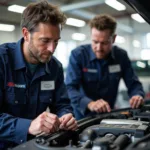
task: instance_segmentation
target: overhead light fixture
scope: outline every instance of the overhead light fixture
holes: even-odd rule
[[[150,49],[143,49],[141,52],[141,59],[144,60],[150,60]]]
[[[124,5],[121,3],[115,0],[105,0],[105,3],[111,7],[119,11],[125,10],[126,9],[125,5]]]
[[[138,40],[134,40],[132,44],[133,44],[134,47],[139,48],[141,45],[139,41]]]
[[[125,43],[125,38],[121,36],[117,35],[115,41],[115,42],[120,44]]]
[[[85,26],[86,22],[85,24],[85,21],[77,19],[72,18],[68,18],[66,24],[69,25],[78,27],[82,27]]]
[[[8,10],[13,12],[22,13],[26,7],[18,5],[12,5],[8,7]]]
[[[139,14],[135,13],[136,14],[131,14],[131,18],[141,23],[145,23],[145,21]]]
[[[3,31],[10,31],[10,32],[15,30],[15,26],[13,25],[4,24],[0,24],[0,30]]]
[[[72,39],[75,40],[80,41],[84,41],[86,39],[86,35],[81,33],[75,33],[73,34],[72,35]]]

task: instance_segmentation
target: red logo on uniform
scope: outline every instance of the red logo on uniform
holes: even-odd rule
[[[83,72],[88,72],[88,69],[87,68],[83,68]]]
[[[12,87],[16,86],[15,85],[13,82],[9,82],[8,81],[7,86]]]

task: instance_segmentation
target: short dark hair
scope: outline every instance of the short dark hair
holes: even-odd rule
[[[91,28],[92,30],[92,28],[96,28],[98,30],[105,30],[109,29],[110,30],[112,35],[114,34],[117,26],[117,22],[116,22],[115,18],[114,18],[111,16],[107,14],[101,14],[103,15],[98,15],[93,18],[89,23],[89,24]]]
[[[58,8],[58,7],[49,3],[45,0],[41,0],[43,1],[35,3],[30,3],[23,12],[22,16],[21,25],[22,28],[25,27],[27,28],[29,32],[34,32],[37,27],[39,24],[40,23],[48,23],[53,25],[57,25],[60,24],[62,28],[62,26],[66,23],[66,17]]]

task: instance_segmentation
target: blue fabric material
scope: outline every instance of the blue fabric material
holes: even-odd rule
[[[144,96],[144,92],[142,86],[137,77],[131,65],[131,63],[125,50],[122,49],[116,46],[113,46],[112,50],[107,60],[98,60],[92,50],[91,45],[83,45],[79,47],[78,47],[72,51],[70,58],[66,76],[66,82],[65,80],[67,87],[70,100],[71,98],[71,103],[74,109],[74,112],[77,119],[81,119],[81,118],[94,114],[96,114],[91,112],[87,109],[87,104],[93,100],[104,99],[110,104],[111,108],[113,108],[115,103],[118,90],[118,87],[120,79],[123,78],[128,89],[128,93],[130,97],[131,97],[138,94],[139,95]],[[109,67],[112,66],[116,66],[114,65],[120,66],[120,71],[113,72],[109,71]]]
[[[50,111],[56,114],[60,117],[67,113],[72,113],[72,110],[64,81],[63,71],[61,63],[53,56],[49,63],[43,64],[39,64],[33,76],[32,77],[30,72],[26,66],[26,63],[23,56],[21,46],[23,42],[23,38],[17,43],[7,43],[0,46],[0,145],[2,146],[3,141],[5,143],[10,142],[20,144],[27,141],[28,131],[31,121],[37,117],[40,114],[45,111],[47,107],[50,107]],[[44,80],[45,84],[48,81],[54,81],[54,88],[45,90],[41,88],[41,85]]]

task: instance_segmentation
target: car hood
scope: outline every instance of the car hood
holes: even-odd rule
[[[149,0],[124,0],[125,2],[129,4],[132,8],[136,10],[136,12],[142,16],[145,20],[147,22],[150,24],[150,11],[149,4]]]

